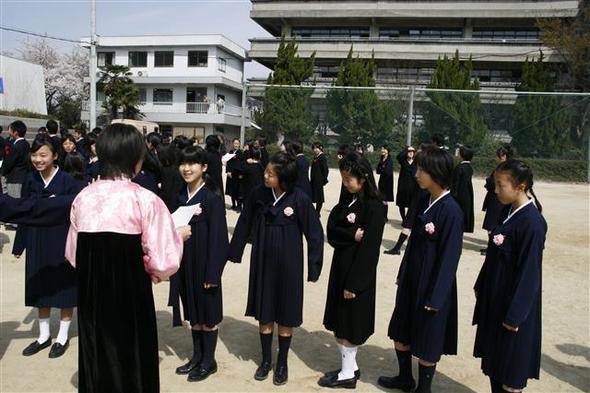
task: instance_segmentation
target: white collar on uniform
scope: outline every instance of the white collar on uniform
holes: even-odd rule
[[[59,167],[55,167],[55,169],[52,174],[48,179],[45,179],[41,173],[39,172],[40,175],[45,185],[44,188],[47,188],[57,173],[59,169]]]
[[[532,203],[534,203],[534,200],[532,199],[528,199],[530,200],[516,209],[517,210],[512,211],[512,207],[511,206],[510,211],[507,217],[503,222],[503,224],[504,224],[510,220],[515,214],[526,206]]]
[[[190,191],[189,185],[187,183],[187,197],[188,195],[187,203],[205,186],[205,182],[203,182],[203,184],[195,190],[195,192],[191,194]]]
[[[24,137],[20,137],[16,139],[15,139],[13,143],[14,144],[16,144],[18,141],[23,140],[24,140]]]
[[[287,192],[283,192],[280,196],[277,197],[273,188],[272,190],[271,188],[274,199],[273,207],[274,206],[283,198],[283,197],[286,193]]]
[[[352,200],[351,203],[350,202],[348,206],[349,208],[354,204],[355,204],[357,200],[357,196],[355,195]]]
[[[444,192],[443,193],[443,194],[439,196],[436,200],[430,202],[428,207],[427,208],[424,212],[425,213],[429,210],[430,210],[432,206],[434,206],[437,202],[443,198],[448,194],[451,192],[448,190]]]
[[[466,163],[471,164],[471,161],[462,161],[461,164]]]

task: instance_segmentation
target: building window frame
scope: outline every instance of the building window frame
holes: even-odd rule
[[[227,68],[227,60],[224,58],[218,57],[217,60],[218,71],[225,73]]]
[[[147,66],[147,62],[148,52],[146,51],[129,51],[128,54],[128,62],[129,68],[146,68]]]
[[[187,58],[187,67],[193,67],[204,68],[208,67],[208,51],[206,50],[195,50],[193,51],[188,51]],[[191,56],[195,56],[192,59],[197,61],[192,64],[191,65]],[[203,61],[204,58],[204,63]]]
[[[104,52],[98,52],[97,55],[97,65],[98,67],[102,67],[106,66],[113,65],[115,61],[115,52],[113,51],[106,51]]]
[[[170,68],[174,67],[174,51],[154,51],[154,68]]]
[[[173,89],[165,88],[154,88],[153,91],[153,104],[156,105],[173,105],[173,99],[174,93]],[[167,95],[169,94],[170,99],[166,100],[162,99],[162,95]]]

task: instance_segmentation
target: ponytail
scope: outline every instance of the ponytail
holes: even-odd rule
[[[542,213],[542,206],[540,202],[534,192],[532,187],[530,187],[529,190],[534,200],[534,202],[539,212]]]

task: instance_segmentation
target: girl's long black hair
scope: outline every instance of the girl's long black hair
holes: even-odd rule
[[[357,152],[351,152],[342,158],[339,162],[339,167],[340,171],[347,172],[353,176],[360,180],[364,179],[365,180],[363,188],[360,194],[360,198],[367,198],[381,200],[383,199],[374,179],[373,172],[369,161]]]
[[[179,165],[186,163],[193,164],[208,165],[209,161],[208,159],[207,152],[202,148],[198,146],[189,146],[182,150],[180,154],[179,161]],[[203,176],[205,182],[205,186],[211,191],[219,195],[220,195],[220,188],[206,170]]]
[[[496,169],[496,173],[502,172],[504,173],[508,173],[512,179],[513,185],[517,186],[521,184],[525,184],[525,192],[529,192],[533,198],[539,212],[542,212],[542,206],[540,203],[533,190],[533,173],[529,166],[522,161],[514,159],[510,159],[499,164]]]

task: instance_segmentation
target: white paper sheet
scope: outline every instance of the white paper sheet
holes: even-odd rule
[[[232,153],[227,153],[223,156],[222,157],[222,164],[225,165],[226,165],[228,161],[232,159],[236,154]]]
[[[191,205],[189,206],[182,206],[177,209],[172,215],[173,221],[176,228],[188,225],[197,208],[197,205]]]

